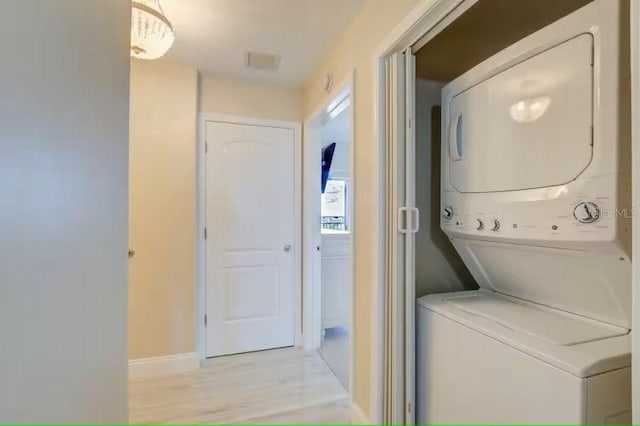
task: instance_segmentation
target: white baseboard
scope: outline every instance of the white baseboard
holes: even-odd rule
[[[350,414],[349,416],[351,424],[372,424],[370,420],[364,413],[358,405],[355,402],[351,404]]]
[[[184,372],[198,369],[200,366],[200,362],[196,352],[140,359],[129,360],[128,365],[128,373],[130,379],[153,377],[161,376],[169,374]]]

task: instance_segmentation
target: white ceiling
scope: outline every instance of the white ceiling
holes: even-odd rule
[[[318,69],[330,45],[348,27],[365,0],[161,0],[161,4],[174,29],[176,37],[175,43],[165,57],[170,60],[195,67],[202,73],[292,87],[303,87]],[[279,68],[275,71],[249,69],[245,67],[247,51],[281,55]]]

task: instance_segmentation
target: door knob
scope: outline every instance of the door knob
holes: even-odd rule
[[[285,252],[290,252],[292,248],[292,246],[288,244],[283,247],[283,248]]]
[[[135,250],[131,249],[129,249],[128,252],[128,257],[131,258],[135,256]]]

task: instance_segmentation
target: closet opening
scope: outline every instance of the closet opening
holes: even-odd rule
[[[442,128],[442,91],[445,86],[471,69],[511,45],[584,6],[594,0],[540,0],[529,2],[515,2],[511,0],[464,1],[432,30],[423,35],[411,48],[415,59],[415,203],[420,212],[420,227],[415,236],[415,294],[417,298],[428,294],[475,289],[479,287],[440,225],[441,217],[447,214],[441,201]]]
[[[396,396],[385,400],[381,415],[384,421],[412,423],[507,423],[511,422],[556,423],[630,422],[631,418],[631,148],[629,3],[624,1],[587,0],[519,2],[504,0],[470,0],[453,3],[438,2],[418,20],[422,34],[413,27],[381,53],[381,128],[385,176],[385,275],[381,299],[386,310],[381,352],[386,360],[384,394]],[[393,346],[404,343],[404,358]]]

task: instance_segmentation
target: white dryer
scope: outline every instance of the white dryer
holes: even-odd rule
[[[628,78],[628,1],[597,0],[489,58],[446,86],[443,91],[442,192],[442,227],[481,288],[473,291],[430,295],[417,300],[417,423],[623,423],[631,421],[631,289],[630,116]]]

